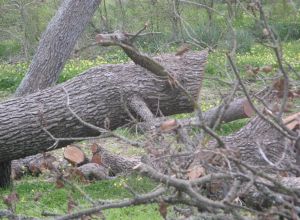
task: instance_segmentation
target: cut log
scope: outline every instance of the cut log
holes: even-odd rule
[[[24,174],[28,174],[37,175],[43,172],[48,169],[52,169],[54,165],[52,163],[56,161],[55,157],[51,155],[46,153],[47,154],[39,154],[32,156],[27,157],[19,160],[13,160],[11,165],[12,171],[12,179],[17,179],[21,178]]]
[[[93,151],[93,157],[92,161],[98,162],[109,169],[111,175],[115,175],[120,173],[124,173],[132,171],[133,167],[135,166],[141,161],[139,157],[133,158],[127,158],[123,156],[117,155],[110,152],[103,147],[99,145],[95,144],[94,143],[92,147]]]
[[[68,145],[64,150],[64,158],[68,161],[74,166],[79,166],[87,162],[87,158],[85,154],[79,147],[71,145]]]
[[[98,164],[94,163],[88,163],[76,168],[82,174],[86,180],[103,180],[107,178],[108,176],[108,170],[104,167]]]
[[[293,130],[300,129],[300,112],[293,114],[284,118],[283,121],[283,122],[286,126],[288,129]]]
[[[55,142],[52,136],[61,138],[76,137],[96,136],[100,133],[88,127],[78,120],[70,110],[70,108],[83,120],[96,126],[101,127],[107,126],[112,130],[127,123],[130,118],[126,106],[130,99],[134,95],[138,95],[144,100],[151,111],[156,113],[158,108],[164,115],[168,115],[193,111],[193,106],[190,101],[181,90],[172,86],[148,71],[131,63],[127,64],[111,65],[106,65],[90,69],[83,74],[63,84],[20,98],[11,99],[0,104],[0,162],[16,159],[48,150]],[[201,52],[190,52],[185,54],[179,58],[172,55],[164,55],[156,58],[156,60],[166,67],[186,89],[193,98],[197,96],[201,82],[201,78],[207,58],[207,51]],[[59,141],[57,148],[65,146],[72,141]],[[67,107],[67,98],[70,102]]]

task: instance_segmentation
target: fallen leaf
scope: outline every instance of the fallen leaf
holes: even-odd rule
[[[175,55],[176,56],[180,56],[184,54],[185,53],[190,50],[189,46],[186,44],[185,44],[181,46],[177,51]]]
[[[62,180],[58,179],[56,181],[56,188],[59,188],[57,189],[62,188],[64,187],[64,184]]]
[[[72,197],[69,197],[67,207],[68,214],[70,214],[78,204],[74,201]]]
[[[261,70],[262,72],[266,73],[270,73],[273,69],[271,65],[267,65],[261,68]]]
[[[166,219],[167,213],[168,212],[167,207],[168,207],[167,203],[166,203],[163,201],[162,200],[159,204],[159,212],[161,216],[165,219]]]
[[[19,196],[16,192],[12,192],[12,193],[8,195],[3,197],[3,202],[9,207],[13,207],[11,206],[19,201]]]
[[[187,173],[189,180],[194,180],[204,175],[205,175],[205,170],[202,166],[198,165],[197,165],[193,167],[188,170],[188,175]]]
[[[98,152],[98,146],[95,142],[94,144],[92,144],[91,148],[91,152],[94,154]]]
[[[273,88],[278,91],[281,92],[284,90],[284,79],[282,78],[278,80],[273,83]]]

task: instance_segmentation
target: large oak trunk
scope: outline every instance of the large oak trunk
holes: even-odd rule
[[[93,68],[81,75],[63,84],[27,96],[23,98],[18,98],[12,99],[0,104],[0,162],[16,159],[35,154],[39,152],[48,151],[55,141],[50,136],[43,128],[50,132],[55,137],[67,138],[70,137],[82,137],[99,135],[99,132],[87,127],[78,120],[70,111],[67,105],[67,96],[70,100],[70,107],[82,119],[99,127],[108,126],[111,130],[127,123],[130,118],[126,109],[127,104],[134,95],[140,96],[147,104],[150,109],[154,114],[160,111],[165,115],[187,112],[191,112],[194,109],[191,103],[181,90],[173,87],[165,80],[160,79],[148,71],[131,63],[127,64],[113,65],[109,65]],[[194,98],[198,93],[204,66],[207,56],[207,50],[200,53],[188,53],[179,58],[173,55],[166,55],[156,58],[163,65],[174,74],[178,80]],[[70,141],[60,141],[57,147],[63,147]]]

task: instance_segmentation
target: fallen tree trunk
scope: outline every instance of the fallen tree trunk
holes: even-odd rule
[[[114,65],[107,65],[91,69],[79,76],[63,84],[27,96],[23,98],[17,98],[9,100],[0,104],[0,162],[16,159],[48,150],[56,141],[53,137],[60,138],[98,136],[99,132],[83,124],[70,110],[70,108],[83,120],[96,126],[114,129],[127,123],[129,118],[127,108],[131,109],[127,105],[133,95],[138,96],[143,99],[152,112],[157,112],[158,108],[165,115],[169,115],[177,113],[189,112],[193,111],[193,106],[190,101],[180,89],[173,87],[165,80],[163,80],[141,67],[137,66],[132,63],[126,64]],[[186,89],[192,97],[196,97],[201,83],[200,79],[202,75],[207,56],[207,50],[199,53],[194,52],[188,53],[179,58],[172,55],[165,55],[155,59],[167,68]],[[71,142],[70,140],[61,140],[56,147],[62,147]],[[70,103],[67,105],[68,98]]]

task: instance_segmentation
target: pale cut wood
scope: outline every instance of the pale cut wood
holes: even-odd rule
[[[286,126],[288,128],[291,130],[297,129],[298,128],[299,130],[300,126],[300,112],[299,112],[288,116],[283,119],[283,122]]]
[[[64,150],[64,158],[72,164],[72,165],[77,166],[84,164],[87,160],[87,158],[85,154],[79,147],[71,145],[68,145]]]

